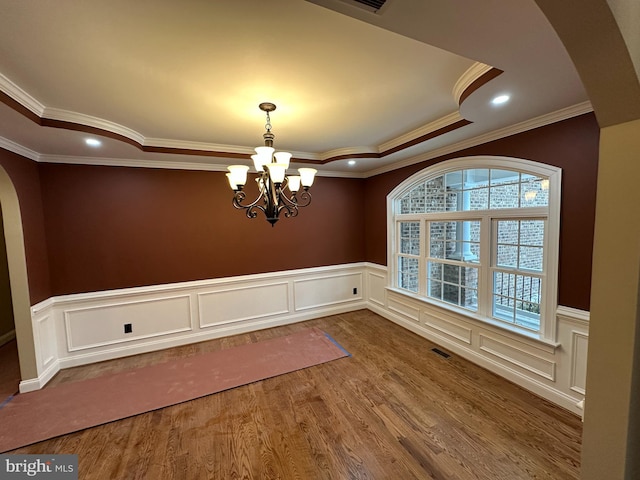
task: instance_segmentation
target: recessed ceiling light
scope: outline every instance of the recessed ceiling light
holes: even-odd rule
[[[97,147],[101,146],[101,141],[93,138],[88,138],[84,140],[86,144],[92,147]]]
[[[492,104],[497,105],[503,104],[509,101],[510,97],[510,96],[505,94],[501,94],[493,98],[491,101]]]
[[[352,166],[356,164],[356,161],[354,160],[349,160],[348,163],[348,165]]]

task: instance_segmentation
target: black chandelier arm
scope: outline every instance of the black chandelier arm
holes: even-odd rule
[[[287,207],[291,209],[296,209],[298,206],[297,201],[296,203],[295,198],[293,195],[290,199],[285,193],[284,188],[280,188],[278,191],[279,203],[281,204],[282,208]]]
[[[286,196],[286,194],[280,189],[279,194],[280,204],[278,208],[278,216],[284,209],[284,215],[286,218],[293,217],[297,216],[298,212],[298,205]]]
[[[242,203],[246,199],[246,194],[241,190],[237,190],[234,194],[232,201],[232,205],[237,209],[246,209],[246,216],[249,218],[256,218],[259,210],[266,214],[267,213],[265,207],[259,204],[262,199],[264,204],[264,197],[262,193],[252,202],[246,205]]]
[[[300,207],[307,207],[311,202],[311,195],[308,190],[317,171],[312,168],[299,169],[300,176],[287,176],[286,171],[292,156],[290,152],[274,152],[273,143],[275,137],[272,131],[270,112],[276,111],[276,105],[269,102],[263,102],[258,106],[266,115],[265,133],[263,134],[264,146],[255,148],[256,154],[251,156],[257,173],[256,179],[259,192],[257,199],[245,205],[246,195],[243,190],[247,180],[248,166],[244,165],[232,165],[228,167],[229,173],[225,174],[234,193],[232,203],[235,209],[245,209],[247,218],[256,218],[259,210],[264,213],[267,220],[273,227],[282,213],[286,217],[294,217],[298,215]],[[303,178],[306,185],[300,190]],[[283,180],[275,184],[272,179]],[[291,186],[296,191],[291,191]],[[290,193],[286,193],[287,188]]]
[[[312,197],[310,192],[306,186],[301,192],[297,192],[291,195],[291,202],[295,203],[296,207],[304,207],[308,206],[311,202]]]
[[[309,192],[309,187],[303,187],[303,190],[300,192],[292,192],[290,197],[285,194],[285,189],[288,185],[289,181],[289,177],[285,177],[285,181],[280,187],[279,191],[281,199],[287,204],[291,207],[297,210],[298,207],[305,207],[309,205],[311,201],[311,195]],[[299,201],[296,194],[300,193],[300,199]]]
[[[297,193],[292,193],[291,197],[287,196],[282,185],[276,191],[276,195],[278,202],[274,209],[275,212],[273,216],[277,218],[283,210],[286,218],[298,216],[299,211],[298,207],[305,207],[309,205],[311,201],[311,195],[308,190],[308,187],[301,191],[298,200]]]
[[[311,194],[307,189],[294,193],[289,198],[285,193],[281,187],[277,187],[268,181],[269,185],[262,189],[256,199],[250,203],[244,204],[246,197],[244,190],[236,190],[231,202],[235,209],[245,209],[247,218],[257,218],[258,210],[263,212],[269,218],[278,218],[281,212],[285,209],[285,217],[295,217],[298,213],[298,208],[308,206],[311,202]]]
[[[280,206],[281,194],[280,185],[272,182],[267,172],[263,177],[263,182],[264,188],[262,192],[264,199],[264,204],[265,206],[263,210],[265,213],[267,218],[273,225],[277,220],[282,209],[281,204]]]

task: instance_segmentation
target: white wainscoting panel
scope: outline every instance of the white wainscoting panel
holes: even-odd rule
[[[363,291],[362,272],[357,272],[313,278],[294,280],[294,296],[295,310],[298,311],[312,309],[362,299]]]
[[[39,377],[21,382],[21,392],[39,389],[60,369],[212,339],[360,309],[367,307],[363,282],[365,263],[355,263],[216,279],[51,297],[31,308]],[[124,334],[124,324],[132,324],[132,333]]]
[[[260,285],[230,288],[214,291],[197,293],[201,328],[213,327],[222,325],[289,313],[288,282],[279,282]]]
[[[389,278],[385,279],[386,296],[378,295],[377,299],[385,299],[383,304],[378,301],[369,301],[369,308],[384,317],[424,337],[456,355],[463,357],[579,415],[583,413],[578,404],[584,399],[584,384],[586,376],[586,356],[588,332],[588,312],[560,306],[556,316],[558,332],[556,342],[543,341],[501,328],[497,326],[411,296],[390,287]],[[367,264],[367,270],[373,275],[388,277],[385,266]]]
[[[21,392],[41,388],[59,369],[221,337],[366,308],[487,369],[579,415],[583,412],[577,405],[584,399],[589,312],[559,306],[557,316],[557,345],[532,339],[428,303],[390,289],[386,267],[368,263],[355,263],[254,275],[54,297],[32,306],[32,321],[38,366],[38,378],[24,380],[20,386]],[[133,334],[124,334],[124,323],[132,323]]]
[[[34,379],[22,380],[19,386],[19,392],[24,393],[40,389],[59,371],[56,329],[53,317],[49,310],[41,312],[36,312],[32,310],[32,326],[34,337],[34,342],[36,362],[36,369],[38,373],[38,377]]]
[[[521,343],[516,343],[507,337],[503,340],[483,334],[479,334],[479,349],[513,365],[521,368],[531,373],[542,377],[555,382],[555,374],[556,362],[542,357],[530,351]]]
[[[374,303],[380,306],[384,306],[386,303],[386,271],[382,270],[381,272],[374,269],[375,267],[370,266],[367,271],[368,299],[369,302]]]
[[[38,363],[40,368],[45,369],[50,367],[57,359],[57,353],[55,341],[55,326],[51,316],[49,315],[44,315],[39,317],[36,321],[39,340],[39,355]]]
[[[564,377],[561,384],[568,386],[568,393],[579,398],[579,401],[585,399],[585,393],[587,366],[588,340],[589,326],[589,312],[562,306],[557,309],[558,327],[558,339],[564,347],[566,354],[562,360],[564,364],[562,371]]]
[[[449,339],[471,345],[472,341],[472,329],[455,321],[452,317],[439,313],[432,312],[428,314],[423,313],[423,322],[426,327],[433,330],[435,334],[439,335],[441,334],[447,336]]]
[[[420,309],[417,305],[413,305],[409,302],[402,301],[395,297],[389,296],[387,308],[393,312],[401,315],[417,323],[420,321]]]
[[[573,330],[572,333],[571,362],[572,367],[571,371],[570,388],[574,391],[582,395],[585,395],[586,378],[586,362],[588,346],[588,336],[584,332]]]
[[[191,330],[190,307],[190,295],[181,295],[165,298],[144,300],[116,303],[68,310],[64,312],[66,334],[68,343],[68,352],[109,345],[122,342],[142,339]],[[124,324],[132,324],[132,333],[124,333]]]

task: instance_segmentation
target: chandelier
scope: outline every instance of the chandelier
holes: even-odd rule
[[[248,166],[242,165],[232,165],[228,167],[229,171],[226,175],[234,194],[232,201],[233,206],[238,209],[245,209],[247,218],[256,218],[259,210],[264,213],[268,222],[273,226],[279,219],[280,214],[284,212],[284,217],[292,217],[297,216],[299,207],[309,206],[311,199],[310,188],[317,170],[312,168],[298,168],[299,175],[286,175],[292,154],[287,152],[274,152],[273,143],[275,135],[271,132],[270,113],[277,108],[273,103],[260,103],[259,108],[266,113],[266,131],[263,135],[264,141],[264,146],[255,148],[256,154],[251,156],[257,173],[256,180],[258,187],[258,197],[251,203],[244,203],[246,195],[243,189],[247,181]],[[285,191],[286,187],[289,191],[289,196]]]

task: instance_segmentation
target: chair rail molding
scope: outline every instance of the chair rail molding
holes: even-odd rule
[[[586,360],[589,324],[589,312],[563,306],[557,308],[557,344],[545,343],[416,299],[387,287],[387,266],[365,262],[206,280],[59,296],[47,299],[31,307],[38,372],[38,378],[22,379],[20,392],[40,389],[61,369],[263,329],[366,308],[464,358],[473,362],[578,415],[583,414],[579,404],[585,397]]]

